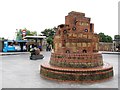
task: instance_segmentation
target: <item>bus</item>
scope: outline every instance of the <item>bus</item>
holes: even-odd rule
[[[26,46],[27,40],[4,40],[3,52],[13,52],[20,51],[18,52],[27,51],[27,47]]]

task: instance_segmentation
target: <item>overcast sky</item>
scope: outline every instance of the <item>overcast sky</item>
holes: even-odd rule
[[[60,24],[64,24],[65,22],[65,17],[69,12],[73,11],[82,12],[86,14],[86,16],[91,18],[91,22],[94,23],[94,28],[96,33],[102,32],[113,37],[116,34],[118,34],[118,1],[120,0],[0,0],[0,37],[6,37],[4,38],[14,39],[15,37],[16,28],[17,29],[21,29],[26,28],[32,31],[36,31],[39,33],[45,29],[48,28],[52,28]]]

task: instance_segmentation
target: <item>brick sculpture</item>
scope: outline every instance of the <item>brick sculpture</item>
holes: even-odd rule
[[[65,24],[62,24],[58,26],[58,29],[54,37],[54,51],[51,55],[50,62],[41,65],[40,73],[41,75],[42,76],[48,79],[56,80],[60,81],[64,81],[87,82],[94,82],[109,79],[113,77],[113,68],[110,64],[106,63],[103,62],[102,55],[101,53],[98,53],[98,46],[99,40],[98,35],[94,33],[94,24],[92,23],[90,23],[90,18],[86,17],[85,18],[85,13],[82,13],[73,11],[69,13],[68,14],[65,18]]]

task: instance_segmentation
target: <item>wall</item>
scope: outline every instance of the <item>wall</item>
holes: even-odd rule
[[[113,43],[111,43],[99,42],[99,51],[113,51]]]

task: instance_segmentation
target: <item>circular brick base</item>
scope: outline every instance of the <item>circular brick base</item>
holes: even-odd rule
[[[103,62],[102,55],[101,53],[83,53],[81,54],[77,53],[79,54],[72,53],[68,54],[64,53],[58,53],[60,54],[56,53],[52,53],[51,56],[50,61],[50,65],[58,67],[60,67],[64,68],[62,67],[67,68],[95,68],[99,66],[103,66]]]
[[[113,68],[110,64],[106,63],[104,63],[104,65],[99,67],[93,68],[64,68],[52,66],[48,63],[44,64],[42,64],[41,67],[40,74],[44,77],[48,79],[56,80],[61,81],[67,81],[74,82],[72,81],[79,82],[95,82],[108,79],[112,77],[113,77]]]

